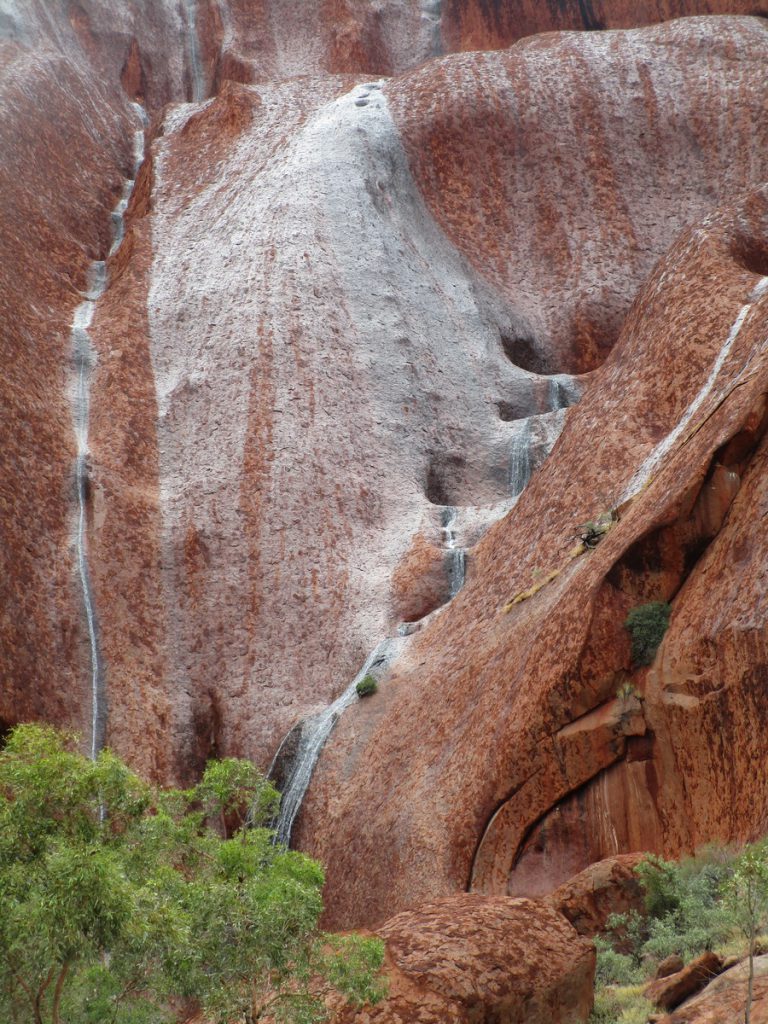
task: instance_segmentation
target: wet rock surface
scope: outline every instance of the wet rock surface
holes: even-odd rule
[[[768,788],[751,767],[765,756],[765,456],[767,208],[766,23],[761,17],[687,18],[640,30],[542,35],[499,50],[532,30],[622,28],[684,14],[763,14],[760,3],[644,5],[418,3],[150,2],[56,4],[0,0],[0,285],[3,451],[0,478],[0,730],[29,717],[77,728],[90,745],[89,635],[78,578],[72,326],[95,262],[104,262],[108,282],[88,330],[93,348],[83,489],[88,562],[104,676],[106,740],[139,769],[165,781],[194,779],[208,755],[247,755],[266,768],[288,730],[338,697],[382,638],[416,622],[373,699],[348,707],[321,761],[294,839],[328,862],[329,922],[356,926],[470,887],[491,895],[547,892],[596,859],[636,849],[676,854],[713,839],[750,839],[765,828]],[[632,606],[670,599],[673,616],[653,666],[638,670],[623,623]],[[113,252],[112,212],[133,173],[134,101],[147,112],[146,153],[125,216],[125,241]],[[575,553],[585,523],[615,509],[618,519],[597,543]]]
[[[764,635],[756,559],[762,559],[761,513],[763,492],[766,289],[759,274],[733,255],[740,237],[766,238],[766,190],[761,188],[735,207],[685,234],[657,268],[630,313],[618,345],[579,405],[572,410],[555,451],[509,515],[489,531],[473,551],[473,576],[443,615],[417,636],[383,695],[389,707],[369,721],[363,709],[342,723],[324,759],[305,809],[305,842],[329,860],[330,920],[375,919],[394,905],[469,884],[480,891],[501,893],[513,886],[519,853],[531,829],[579,791],[594,794],[593,813],[575,823],[591,845],[583,864],[618,851],[656,849],[672,855],[699,845],[708,837],[746,839],[761,831],[768,794],[756,785],[744,737],[759,714]],[[650,600],[672,600],[672,623],[650,670],[633,669],[624,621],[629,609]],[[731,467],[741,485],[716,536],[709,535],[696,508],[716,463]],[[575,555],[573,538],[582,523],[609,507],[619,509],[619,521],[595,549]],[[628,682],[641,701],[645,729],[604,727]],[[371,843],[393,869],[380,883],[357,889],[352,864],[369,858]],[[717,293],[703,312],[696,281],[718,281]],[[567,828],[548,856],[555,859],[575,834]],[[508,598],[529,588],[532,596],[510,607]],[[600,446],[585,446],[582,439],[600,433]],[[673,653],[685,644],[686,662]]]

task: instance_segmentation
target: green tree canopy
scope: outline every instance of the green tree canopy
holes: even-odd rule
[[[272,819],[280,797],[248,761],[226,760],[210,763],[198,785],[188,790],[159,790],[146,784],[112,753],[103,750],[93,762],[77,752],[75,739],[46,726],[24,725],[12,730],[0,757],[0,1018],[14,1024],[156,1024],[174,1019],[172,1006],[178,999],[197,1002],[213,1021],[256,1021],[267,1012],[279,1020],[305,1024],[324,1019],[322,994],[331,985],[356,1002],[374,1001],[383,994],[377,974],[384,953],[378,940],[326,937],[318,931],[323,873],[317,862],[275,844],[266,823]]]

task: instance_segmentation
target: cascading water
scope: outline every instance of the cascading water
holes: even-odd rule
[[[532,474],[531,445],[532,421],[533,417],[528,417],[514,422],[512,429],[509,470],[509,485],[510,495],[514,497],[520,495],[527,485]]]
[[[657,444],[633,476],[619,500],[618,505],[626,503],[646,486],[660,465],[664,457],[671,449],[683,433],[710,394],[722,368],[736,341],[743,325],[753,306],[768,289],[768,277],[763,277],[753,289],[747,302],[742,306],[716,359],[705,382],[673,430]],[[742,376],[746,369],[746,365],[740,369],[738,377]]]
[[[422,0],[421,5],[421,19],[429,28],[430,44],[429,49],[429,53],[434,56],[438,56],[443,52],[441,27],[442,23],[443,8],[443,0]]]
[[[449,555],[449,567],[448,571],[450,588],[449,592],[451,600],[456,595],[464,584],[466,572],[466,551],[457,545],[455,528],[458,515],[458,508],[447,506],[441,511],[441,523],[444,546]]]
[[[89,333],[98,300],[103,295],[108,283],[106,261],[98,260],[91,263],[87,276],[87,289],[74,314],[71,337],[75,376],[73,402],[73,416],[76,445],[75,480],[76,484],[77,516],[75,535],[76,560],[86,618],[90,653],[91,732],[90,755],[94,760],[103,745],[106,724],[103,697],[103,666],[99,647],[98,628],[87,558],[87,508],[89,497],[88,442],[90,395],[90,375],[98,360]],[[116,252],[124,236],[124,217],[144,150],[145,112],[139,104],[131,104],[140,119],[141,127],[134,135],[134,153],[135,161],[133,178],[125,182],[121,198],[112,214],[113,241],[109,251],[110,256]]]
[[[567,374],[552,375],[549,381],[549,401],[552,412],[559,411],[577,403],[581,396],[581,388],[577,380]]]
[[[376,647],[352,682],[334,702],[321,712],[291,729],[280,745],[268,773],[269,778],[274,776],[287,748],[296,742],[296,730],[300,730],[297,750],[284,785],[275,837],[275,841],[288,846],[293,826],[323,747],[342,713],[358,699],[356,686],[371,670],[384,667],[399,654],[414,629],[401,627],[396,638],[387,638]],[[510,475],[513,495],[519,494],[527,484],[533,468],[539,465],[550,451],[563,427],[566,407],[580,398],[578,384],[565,374],[551,380],[550,399],[555,411],[518,421],[518,441],[514,442]],[[449,593],[452,600],[466,581],[466,552],[458,543],[456,531],[459,509],[453,506],[441,507],[440,520],[443,548],[448,554]]]
[[[384,639],[369,656],[358,673],[339,697],[320,713],[302,723],[299,747],[288,779],[283,790],[279,815],[275,830],[275,840],[288,846],[295,820],[304,798],[321,751],[340,716],[349,706],[358,700],[357,685],[368,674],[377,669],[381,670],[400,653],[406,641],[403,637]],[[282,748],[282,743],[268,774],[272,774]]]
[[[95,758],[103,740],[103,726],[100,713],[102,681],[102,670],[93,600],[87,563],[86,542],[86,515],[88,483],[87,455],[88,451],[89,389],[89,376],[95,361],[95,355],[87,332],[93,315],[95,299],[88,299],[77,307],[72,330],[74,363],[77,376],[75,403],[75,432],[77,444],[76,465],[76,488],[78,511],[77,515],[76,544],[77,565],[87,623],[91,665],[91,704],[92,710],[90,755]]]
[[[548,397],[552,411],[516,420],[511,424],[512,428],[509,468],[509,488],[511,497],[518,497],[527,486],[534,471],[541,466],[550,453],[564,426],[566,409],[580,399],[580,385],[572,378],[565,374],[551,377],[548,386]]]
[[[206,92],[204,76],[200,56],[200,49],[197,28],[197,0],[187,0],[185,9],[188,58],[191,84],[191,102],[200,104],[206,97]]]

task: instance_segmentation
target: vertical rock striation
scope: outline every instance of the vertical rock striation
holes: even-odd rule
[[[374,699],[350,707],[323,756],[295,837],[330,861],[332,920],[354,924],[469,885],[495,894],[551,885],[595,857],[644,844],[674,852],[716,835],[746,837],[764,826],[765,797],[758,781],[747,806],[743,783],[760,746],[764,678],[761,513],[766,248],[763,191],[735,200],[767,179],[765,99],[766,23],[762,18],[688,18],[641,30],[542,35],[503,52],[437,54],[505,44],[530,29],[615,26],[710,11],[702,5],[620,5],[475,3],[239,0],[56,4],[0,0],[0,313],[3,323],[0,628],[0,726],[37,716],[89,732],[96,645],[82,592],[100,612],[99,646],[110,703],[105,738],[140,769],[161,779],[192,779],[210,754],[246,755],[266,767],[287,731],[334,704],[382,638],[414,633]],[[623,619],[633,603],[672,598],[672,626],[652,669],[633,673]],[[150,113],[149,149],[124,213],[125,238],[113,249],[109,220],[131,176],[135,101]],[[88,268],[104,262],[108,282],[72,360],[71,329],[91,287]],[[619,505],[619,522],[589,554],[569,558],[582,524]],[[78,449],[69,406],[72,377],[89,384],[87,432]],[[355,865],[384,857],[376,884],[360,879]],[[589,841],[573,841],[586,817]],[[615,692],[631,678],[631,701]]]

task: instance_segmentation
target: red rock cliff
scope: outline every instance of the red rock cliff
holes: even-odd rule
[[[0,294],[4,364],[0,726],[38,716],[88,732],[93,716],[92,631],[98,642],[106,739],[140,768],[164,779],[193,777],[210,753],[250,756],[266,767],[288,728],[337,697],[382,637],[394,634],[402,617],[430,616],[456,588],[460,551],[469,549],[467,587],[416,631],[374,698],[349,710],[324,754],[300,823],[299,842],[328,859],[330,916],[337,923],[371,922],[422,899],[472,887],[492,894],[541,892],[602,855],[650,846],[673,853],[714,837],[744,838],[765,829],[765,796],[750,767],[761,756],[765,668],[761,538],[765,293],[754,291],[766,267],[765,19],[695,17],[629,31],[680,14],[765,14],[758,4],[561,4],[208,2],[50,5],[38,0],[0,15]],[[107,285],[92,314],[83,524],[97,629],[87,624],[78,567],[73,323],[95,261],[106,261]],[[672,624],[653,667],[633,673],[623,621],[630,606],[657,598],[673,601]],[[109,217],[133,173],[134,101],[147,111],[146,154],[125,213],[126,238],[114,249]],[[618,506],[620,521],[594,550],[567,561],[580,523]],[[515,505],[516,495],[566,422],[561,441]],[[507,44],[532,31],[608,27],[623,31],[554,33]],[[536,591],[504,613],[510,597]]]

